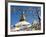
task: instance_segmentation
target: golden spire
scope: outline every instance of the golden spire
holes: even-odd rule
[[[20,21],[25,21],[25,16],[23,11],[20,18]]]

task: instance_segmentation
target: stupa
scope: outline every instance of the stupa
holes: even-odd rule
[[[24,12],[23,12],[20,19],[20,23],[19,21],[16,25],[15,23],[15,30],[18,31],[22,31],[28,29],[29,26],[30,28],[31,24],[30,23],[26,21],[26,16],[25,18]]]

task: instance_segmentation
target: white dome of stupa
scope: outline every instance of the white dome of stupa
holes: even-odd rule
[[[16,26],[21,25],[27,25],[31,24],[25,21],[20,21],[22,22],[17,22],[19,23],[15,24]]]
[[[20,21],[22,22],[17,22],[19,23],[15,24],[15,27],[16,25],[15,30],[20,30],[22,28],[30,27],[32,25],[30,23],[25,21]],[[17,27],[18,26],[20,27]]]

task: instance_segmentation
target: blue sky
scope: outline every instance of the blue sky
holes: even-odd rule
[[[39,16],[41,12],[41,7],[29,6],[19,6],[11,5],[11,16],[10,14],[11,18],[11,25],[14,25],[20,21],[20,16],[22,13],[23,11],[24,13],[24,14],[28,15],[24,17],[26,17],[26,21],[30,23],[34,22],[33,21],[38,19],[37,15],[36,17],[37,13],[36,14],[37,10],[39,13],[40,11]],[[21,10],[16,9],[19,8]]]

